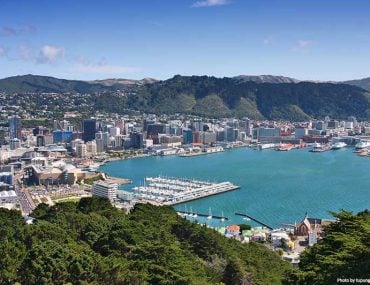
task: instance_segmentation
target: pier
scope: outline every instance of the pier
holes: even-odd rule
[[[264,227],[268,228],[270,230],[274,229],[273,228],[251,216],[246,214],[241,213],[237,213],[236,211],[235,215],[242,216],[246,217],[263,226]]]
[[[207,217],[211,216],[209,214],[205,214],[193,212],[193,213],[186,211],[175,211],[178,213],[185,215],[196,215],[200,217]],[[226,220],[230,219],[227,217],[217,216],[211,215],[212,219],[217,219],[222,220],[222,219]]]
[[[149,203],[157,205],[174,205],[222,193],[238,189],[241,187],[228,182],[215,183],[184,178],[169,178],[160,176],[158,177],[147,177],[144,181],[144,186],[137,187],[133,187],[135,198],[138,202]]]

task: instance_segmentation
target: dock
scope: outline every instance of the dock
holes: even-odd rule
[[[188,215],[196,215],[200,217],[209,217],[209,214],[196,213],[196,212],[191,213],[186,211],[175,211],[178,213]],[[216,216],[212,215],[212,219],[217,219],[221,220],[222,219],[227,220],[230,218],[226,217]]]
[[[148,177],[144,179],[144,184],[145,185],[133,188],[135,198],[138,202],[149,203],[157,205],[174,205],[222,193],[234,190],[241,188],[229,182],[214,183],[210,182],[197,180],[184,178],[171,178],[158,176],[160,177]]]
[[[241,213],[236,212],[235,215],[240,216],[246,217],[263,226],[264,227],[268,228],[270,230],[274,229],[270,226],[264,223],[249,215]]]

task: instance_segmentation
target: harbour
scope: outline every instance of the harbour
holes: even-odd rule
[[[214,195],[174,205],[176,211],[184,211],[184,203],[196,213],[208,213],[210,207],[220,215],[223,210],[225,216],[230,218],[224,223],[245,223],[243,217],[233,215],[238,209],[242,209],[251,216],[255,217],[272,227],[280,227],[281,223],[298,221],[306,210],[310,215],[325,218],[333,218],[328,211],[337,211],[341,209],[357,212],[366,209],[370,203],[370,178],[368,174],[370,170],[369,160],[353,154],[354,148],[347,147],[339,151],[329,151],[318,154],[310,153],[307,148],[285,152],[268,149],[261,152],[248,148],[237,148],[214,154],[210,156],[197,156],[184,159],[177,156],[154,156],[131,160],[115,161],[101,166],[100,170],[111,176],[128,178],[133,181],[133,185],[124,185],[119,189],[130,190],[134,187],[141,186],[144,177],[155,177],[162,174],[174,177],[190,177],[196,180],[223,181],[229,181],[241,187],[238,191],[229,191],[218,195]],[[217,226],[219,222],[215,220],[208,220],[204,217],[198,217],[198,221]]]

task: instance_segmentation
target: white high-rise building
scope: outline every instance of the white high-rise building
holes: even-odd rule
[[[82,143],[80,143],[76,145],[76,155],[81,158],[83,158],[87,156],[87,153],[86,144]]]
[[[94,141],[90,141],[86,143],[86,150],[88,154],[88,155],[93,156],[95,156],[97,153],[97,144],[95,140]]]
[[[113,201],[116,197],[117,196],[118,184],[114,183],[110,183],[105,181],[97,181],[96,183],[95,181],[92,190],[92,195],[95,196],[107,198],[111,201]]]
[[[116,137],[116,136],[120,135],[120,128],[118,127],[111,127],[110,129],[109,127],[109,132],[110,136]]]

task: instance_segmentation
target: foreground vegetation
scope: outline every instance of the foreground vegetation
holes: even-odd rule
[[[17,282],[24,284],[206,284],[280,284],[283,276],[290,269],[290,265],[282,261],[277,254],[269,251],[262,245],[252,243],[247,245],[223,237],[214,231],[188,221],[178,216],[172,208],[138,204],[130,215],[112,207],[107,200],[95,198],[83,198],[77,203],[70,202],[60,203],[52,207],[42,204],[37,207],[33,213],[35,220],[33,225],[26,225],[19,212],[0,209],[0,284],[13,284]]]
[[[325,230],[325,237],[314,246],[308,249],[301,255],[300,270],[292,271],[288,276],[286,280],[286,284],[338,284],[337,279],[365,279],[370,280],[370,212],[367,210],[354,215],[349,212],[343,211],[339,213],[333,213],[339,222],[330,224]],[[356,284],[363,283],[370,283],[368,282],[351,282]]]

